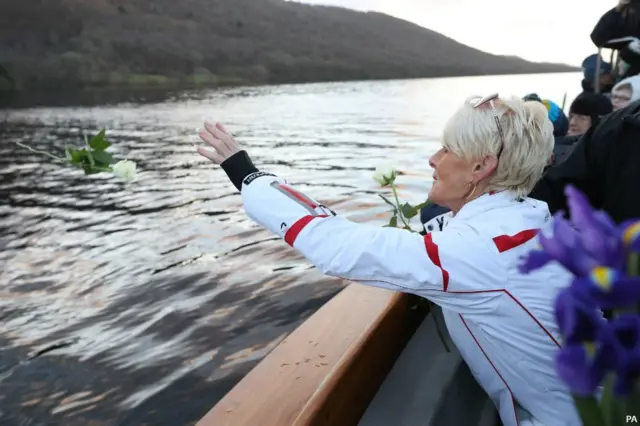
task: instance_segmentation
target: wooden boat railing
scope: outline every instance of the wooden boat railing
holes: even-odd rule
[[[395,361],[428,312],[427,305],[415,296],[354,284],[350,284],[294,331],[268,355],[198,422],[197,426],[323,426],[329,425],[356,426]]]

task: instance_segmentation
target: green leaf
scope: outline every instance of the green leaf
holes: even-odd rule
[[[595,397],[584,397],[576,395],[573,395],[574,403],[582,421],[583,426],[607,426],[604,419],[602,411]]]
[[[397,226],[398,217],[394,215],[390,220],[388,224],[383,227],[392,227],[396,228]]]
[[[405,218],[410,219],[414,217],[418,214],[418,210],[407,202],[404,203],[401,208],[402,213]]]
[[[111,146],[111,144],[105,140],[105,133],[106,133],[105,129],[102,129],[97,135],[93,136],[89,143],[89,145],[93,150],[98,151],[103,151],[107,149],[107,148]]]
[[[396,207],[395,204],[394,204],[384,196],[380,194],[378,194],[380,198],[382,198],[385,202],[395,208],[394,209],[395,211]]]
[[[110,153],[105,151],[94,151],[92,154],[95,161],[97,165],[105,166],[105,167],[111,164],[116,163],[116,161]]]
[[[86,149],[78,150],[77,149],[72,147],[69,151],[71,156],[71,160],[70,160],[72,164],[77,164],[79,165],[84,163],[84,159],[87,157],[88,153]]]

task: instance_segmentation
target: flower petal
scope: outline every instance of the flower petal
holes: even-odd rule
[[[565,193],[571,217],[571,221],[580,231],[584,231],[590,228],[595,228],[595,221],[593,217],[594,210],[591,206],[586,196],[572,185],[567,185],[565,188]]]
[[[596,212],[591,206],[586,196],[573,186],[567,185],[564,192],[567,196],[567,201],[571,214],[571,222],[579,231],[581,240],[586,252],[595,259],[598,264],[614,267],[620,267],[623,262],[619,233],[612,221],[605,212]]]
[[[632,389],[634,383],[640,375],[640,315],[636,314],[623,314],[610,321],[603,327],[599,330],[598,341],[602,348],[601,353],[604,360],[606,358],[608,366],[616,372],[616,382],[614,385],[614,392],[618,395],[628,395]]]
[[[546,251],[542,250],[533,250],[522,257],[520,262],[518,265],[518,270],[522,273],[528,273],[532,271],[540,268],[544,266],[554,259],[549,256]]]
[[[640,252],[640,220],[635,219],[624,222],[620,227],[622,235],[622,240],[625,247],[629,250],[633,252]]]
[[[576,292],[575,282],[571,287],[560,291],[555,301],[555,311],[556,321],[561,332],[565,340],[568,344],[575,344],[595,341],[600,329],[605,323],[601,313],[595,304],[590,304],[590,299],[584,299],[580,298],[581,294]]]
[[[580,234],[580,239],[587,254],[595,259],[597,264],[618,268],[624,263],[620,238],[620,233],[612,220],[606,213],[599,211],[595,211],[591,206],[586,196],[573,186],[567,185],[564,192],[567,196],[567,201],[571,214],[571,222],[578,230]]]
[[[582,344],[566,345],[557,351],[556,358],[556,370],[559,376],[575,394],[582,396],[589,396],[593,395],[596,389],[604,377],[605,371],[599,368],[588,355],[585,345]]]
[[[602,309],[609,309],[633,307],[640,301],[640,277],[631,277],[624,275],[620,272],[604,267],[597,267],[588,277],[580,278],[574,282],[574,291],[578,298],[587,299],[598,306]]]
[[[611,218],[604,212],[598,211],[594,213],[595,222],[600,229],[600,233],[602,237],[600,244],[602,248],[596,253],[592,253],[601,264],[614,268],[621,268],[624,263],[624,257],[623,248],[621,240],[621,232]]]
[[[592,259],[587,255],[575,229],[571,226],[569,222],[562,218],[562,213],[559,212],[554,215],[553,230],[553,235],[549,237],[540,232],[539,239],[540,244],[550,257],[558,262],[575,275],[582,276],[588,275],[591,270],[595,265]]]

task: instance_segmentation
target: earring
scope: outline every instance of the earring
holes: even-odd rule
[[[466,195],[464,199],[467,200],[474,194],[477,188],[477,184],[472,181],[467,183],[468,187],[470,190],[470,192]]]

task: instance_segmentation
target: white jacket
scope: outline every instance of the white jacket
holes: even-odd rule
[[[581,426],[568,390],[555,373],[554,360],[560,339],[553,312],[553,301],[558,291],[569,284],[569,274],[558,266],[547,266],[528,275],[520,274],[516,267],[521,256],[533,248],[537,231],[549,223],[550,215],[546,204],[532,199],[519,200],[510,192],[487,194],[467,204],[439,230],[423,236],[403,230],[355,223],[336,215],[333,211],[287,185],[284,180],[262,171],[245,177],[241,191],[246,212],[251,219],[282,237],[325,274],[340,277],[367,285],[415,294],[429,299],[442,307],[449,333],[477,380],[494,402],[505,426],[543,425],[548,426]]]

